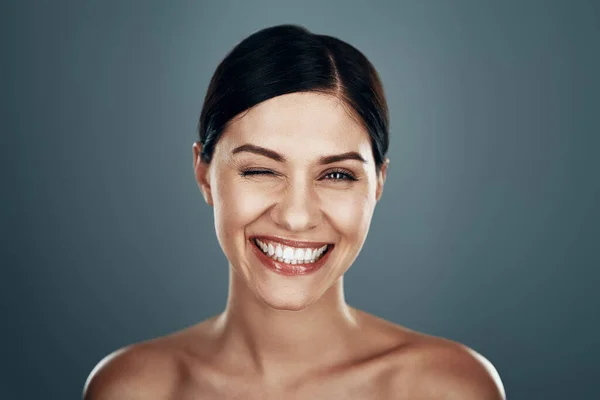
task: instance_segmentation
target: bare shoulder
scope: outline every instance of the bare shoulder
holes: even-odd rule
[[[83,396],[84,400],[116,400],[120,399],[135,400],[139,399],[150,400],[156,399],[165,400],[181,398],[183,393],[192,386],[193,374],[198,372],[198,365],[213,346],[209,334],[210,328],[216,317],[212,317],[204,321],[164,336],[131,345],[118,350],[106,356],[93,368],[84,385]]]
[[[411,398],[478,400],[505,400],[504,388],[496,368],[483,355],[464,345],[450,340],[422,334],[424,335],[414,335],[414,340],[409,344],[399,349],[396,354],[395,371],[390,380],[390,398],[394,398],[393,392],[409,394]]]
[[[159,341],[132,345],[118,350],[103,358],[90,373],[85,384],[83,394],[84,400],[145,399],[170,399],[174,397],[176,389],[181,377],[180,365],[175,354]]]
[[[385,398],[394,399],[417,399],[504,400],[505,395],[503,386],[495,367],[482,355],[466,346],[454,341],[422,333],[362,311],[356,310],[363,326],[362,333],[370,338],[369,342],[383,344],[384,351],[375,350],[379,356],[374,359],[378,360],[376,385],[386,393]]]

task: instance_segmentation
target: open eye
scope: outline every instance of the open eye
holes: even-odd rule
[[[342,169],[328,171],[320,180],[334,181],[357,181],[358,179],[350,171]],[[279,174],[273,171],[265,169],[247,169],[241,171],[239,175],[242,177],[249,177],[259,175],[274,176],[278,176]]]
[[[357,181],[358,179],[349,171],[342,169],[338,170],[329,171],[322,179],[324,180],[341,181]]]

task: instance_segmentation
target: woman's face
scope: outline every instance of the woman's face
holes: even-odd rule
[[[214,219],[218,241],[235,271],[260,300],[275,309],[300,310],[317,301],[346,271],[357,256],[366,238],[375,206],[381,194],[387,165],[377,176],[369,136],[337,98],[323,94],[302,92],[283,95],[267,100],[232,120],[216,146],[211,163],[207,165],[200,161],[198,144],[194,144],[194,166],[197,180],[207,202],[214,207]]]

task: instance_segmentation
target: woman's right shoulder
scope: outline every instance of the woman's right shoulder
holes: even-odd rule
[[[89,375],[84,385],[83,400],[146,399],[169,399],[173,397],[180,377],[180,368],[175,354],[163,345],[155,342],[145,342],[125,347],[111,353],[98,362]]]

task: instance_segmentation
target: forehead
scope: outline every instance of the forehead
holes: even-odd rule
[[[234,118],[229,124],[221,140],[226,141],[225,148],[245,143],[252,143],[282,151],[316,151],[323,154],[335,152],[352,151],[370,150],[370,143],[368,134],[365,129],[352,114],[347,106],[339,99],[331,95],[311,92],[296,92],[275,97],[263,102]]]

